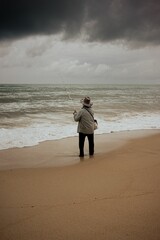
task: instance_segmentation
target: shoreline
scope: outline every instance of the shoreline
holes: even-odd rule
[[[69,115],[65,116],[69,120],[68,124],[64,123],[59,124],[59,123],[54,121],[54,125],[48,122],[47,118],[43,120],[42,115],[42,123],[38,124],[29,124],[25,126],[9,128],[3,128],[3,125],[0,131],[0,135],[3,140],[0,144],[0,150],[8,149],[13,148],[21,148],[27,146],[35,146],[44,141],[60,140],[64,138],[72,137],[76,136],[77,123],[73,121],[72,116]],[[147,131],[150,129],[160,129],[160,115],[157,113],[151,113],[148,115],[143,115],[145,114],[135,116],[131,116],[126,118],[122,116],[116,121],[111,117],[109,121],[102,119],[99,115],[99,126],[100,126],[98,130],[96,130],[96,134],[108,134],[113,131],[113,132],[134,131],[140,131],[143,129]],[[53,116],[47,116],[52,119]]]
[[[20,148],[12,148],[0,150],[0,171],[3,170],[21,168],[33,168],[56,167],[61,167],[76,164],[80,162],[78,144],[78,135],[73,137],[67,137],[62,139],[54,140],[48,140],[41,142],[37,145],[32,146],[28,146]],[[113,132],[106,134],[95,134],[95,153],[94,158],[99,157],[99,155],[113,151],[121,147],[131,140],[145,137],[160,133],[159,129],[152,129],[148,130],[134,130],[117,132]],[[88,153],[88,142],[86,138],[85,145],[85,159],[89,158]]]

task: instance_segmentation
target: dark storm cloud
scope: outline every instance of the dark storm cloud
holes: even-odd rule
[[[123,40],[143,44],[160,44],[160,0],[57,0],[36,0],[32,1],[20,0],[0,0],[0,39],[14,39],[31,35],[44,34],[48,35],[50,34],[63,33],[66,38],[79,37],[85,33],[86,38],[90,41],[100,41],[107,42],[105,41]]]
[[[34,1],[28,0],[29,1],[23,0],[0,0],[0,38],[17,38],[25,36],[40,34],[51,34],[57,33],[63,31],[69,31],[73,34],[78,31],[81,27],[81,22],[83,18],[84,10],[84,1],[82,0],[32,0]]]

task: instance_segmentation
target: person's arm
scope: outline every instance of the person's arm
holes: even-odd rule
[[[80,121],[81,115],[82,115],[82,111],[79,111],[77,114],[76,109],[73,113],[74,117],[74,119],[76,122]]]

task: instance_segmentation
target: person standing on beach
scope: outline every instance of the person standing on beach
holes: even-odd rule
[[[73,112],[74,120],[79,123],[78,124],[77,132],[79,133],[79,150],[80,152],[79,157],[84,157],[84,144],[86,136],[88,138],[89,146],[89,153],[90,157],[93,157],[94,153],[94,113],[91,107],[92,107],[92,105],[90,97],[85,97],[81,102],[83,106],[79,112],[76,111],[76,110]]]

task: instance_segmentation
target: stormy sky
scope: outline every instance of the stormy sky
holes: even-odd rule
[[[118,83],[160,83],[159,77],[160,73],[159,65],[160,59],[160,0],[57,0],[36,0],[32,1],[20,0],[0,0],[0,83]]]

